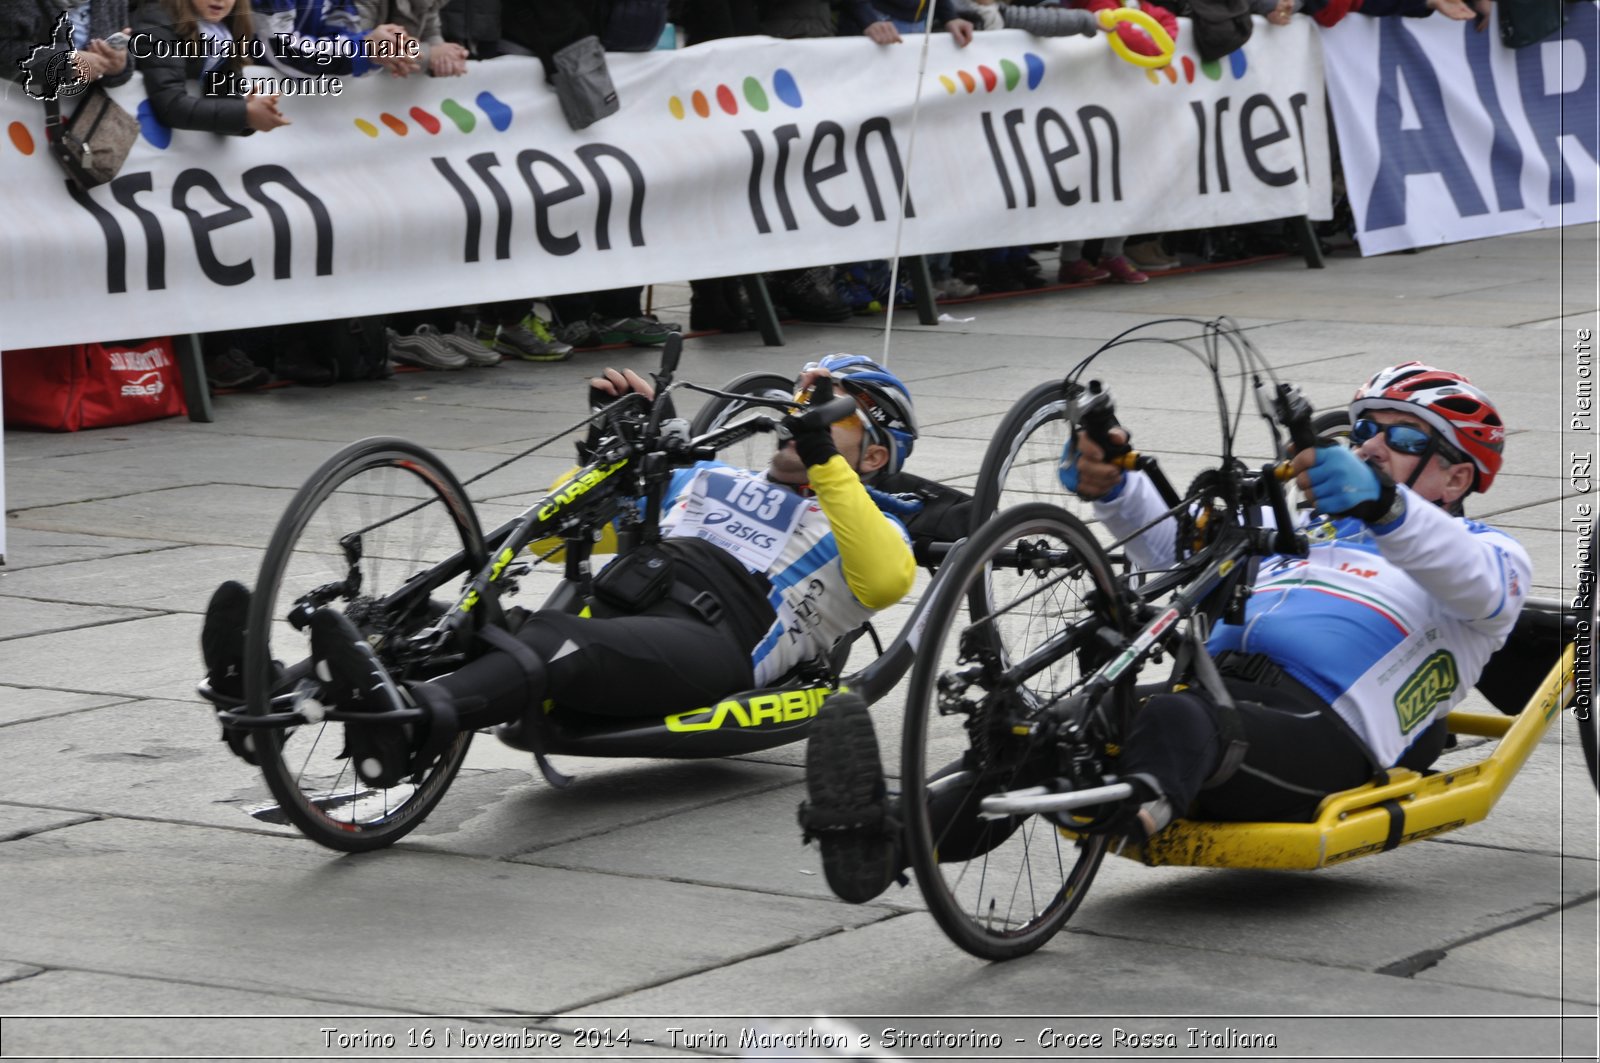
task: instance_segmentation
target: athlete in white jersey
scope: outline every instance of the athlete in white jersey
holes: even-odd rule
[[[1194,693],[1158,695],[1137,713],[1118,768],[1146,789],[1137,826],[1149,834],[1195,802],[1206,817],[1233,819],[1305,819],[1327,793],[1358,785],[1376,770],[1401,764],[1420,769],[1432,762],[1443,742],[1442,718],[1472,689],[1489,658],[1512,631],[1531,583],[1531,564],[1524,548],[1505,533],[1459,515],[1467,493],[1488,490],[1501,466],[1505,427],[1490,400],[1465,378],[1414,362],[1381,370],[1358,389],[1350,407],[1354,450],[1329,445],[1295,455],[1298,482],[1319,511],[1309,519],[1309,556],[1264,558],[1242,625],[1218,624],[1207,645],[1237,698],[1248,748],[1236,772],[1201,789],[1223,760],[1222,728],[1216,706]],[[1131,532],[1164,509],[1145,477],[1108,466],[1093,442],[1080,438],[1075,465],[1064,477],[1116,534]],[[1163,523],[1129,546],[1140,567],[1160,565],[1173,551],[1173,527]]]
[[[917,429],[908,391],[900,380],[860,355],[831,355],[806,367],[796,386],[805,391],[825,376],[857,401],[858,414],[827,427],[793,418],[795,437],[776,451],[765,470],[745,470],[709,461],[675,473],[664,498],[660,544],[652,549],[674,573],[669,589],[625,577],[632,552],[596,576],[596,598],[582,616],[551,610],[534,611],[492,649],[438,680],[405,685],[409,698],[462,730],[501,725],[499,736],[511,745],[538,750],[545,713],[654,717],[692,710],[752,687],[780,682],[799,665],[824,656],[837,639],[910,590],[916,567],[905,529],[875,505],[862,480],[897,471],[912,447]],[[311,618],[312,655],[343,698],[362,698],[373,679],[358,633],[340,612],[322,609]],[[609,370],[590,384],[599,405],[630,391],[651,395],[651,384],[631,371]]]
[[[1382,370],[1359,388],[1350,406],[1355,450],[1329,445],[1295,455],[1300,485],[1321,512],[1310,519],[1310,556],[1264,558],[1242,624],[1218,624],[1208,645],[1237,709],[1232,717],[1198,689],[1154,694],[1140,706],[1118,759],[1118,775],[1136,789],[1114,829],[1146,838],[1192,807],[1203,819],[1309,820],[1324,795],[1360,785],[1382,767],[1426,768],[1443,745],[1443,717],[1474,686],[1487,660],[1512,631],[1531,582],[1527,551],[1506,534],[1460,516],[1463,496],[1489,488],[1501,466],[1505,426],[1488,398],[1463,377],[1414,362]],[[1105,463],[1100,447],[1081,435],[1063,457],[1062,485],[1095,504],[1096,515],[1120,538],[1155,520],[1165,509],[1148,477]],[[824,869],[835,892],[845,900],[864,902],[886,889],[903,863],[898,838],[862,817],[860,827],[823,836]],[[1127,545],[1129,555],[1141,569],[1166,567],[1174,559],[1175,527],[1170,517]],[[832,783],[835,792],[882,792],[881,770],[873,761],[834,772],[866,778]],[[850,748],[873,748],[857,736],[829,761],[848,760]],[[1243,759],[1225,755],[1242,732]],[[832,822],[850,822],[846,809],[828,808]],[[820,728],[811,738],[812,752],[832,733]]]

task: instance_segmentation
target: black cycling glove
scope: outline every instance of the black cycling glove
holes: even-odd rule
[[[792,435],[797,454],[808,468],[824,464],[838,451],[829,425],[817,427],[802,415],[791,415],[782,422]]]

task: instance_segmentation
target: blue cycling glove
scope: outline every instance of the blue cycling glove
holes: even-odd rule
[[[1306,472],[1318,509],[1331,516],[1351,515],[1370,523],[1383,517],[1393,505],[1396,489],[1392,480],[1379,470],[1363,461],[1352,451],[1341,446],[1331,445],[1317,448],[1316,461]]]
[[[1079,485],[1078,455],[1074,438],[1069,440],[1064,450],[1061,461],[1058,466],[1058,478],[1064,488],[1070,493],[1077,494]],[[1117,498],[1123,491],[1127,482],[1125,475],[1113,488],[1104,495],[1089,501],[1109,502]]]

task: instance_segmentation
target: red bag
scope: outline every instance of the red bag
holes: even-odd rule
[[[4,420],[7,427],[27,427],[56,432],[124,425],[174,416],[186,412],[182,385],[170,336],[138,341],[77,345],[5,352],[0,372],[4,386]]]

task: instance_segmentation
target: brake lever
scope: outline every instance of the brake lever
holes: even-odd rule
[[[1068,403],[1067,415],[1069,422],[1100,447],[1107,462],[1128,471],[1137,467],[1138,456],[1131,447],[1131,433],[1117,421],[1112,393],[1098,380],[1091,380],[1086,387],[1075,382],[1069,383],[1066,388]],[[1122,443],[1114,442],[1110,436],[1111,429],[1121,427],[1127,437]]]

